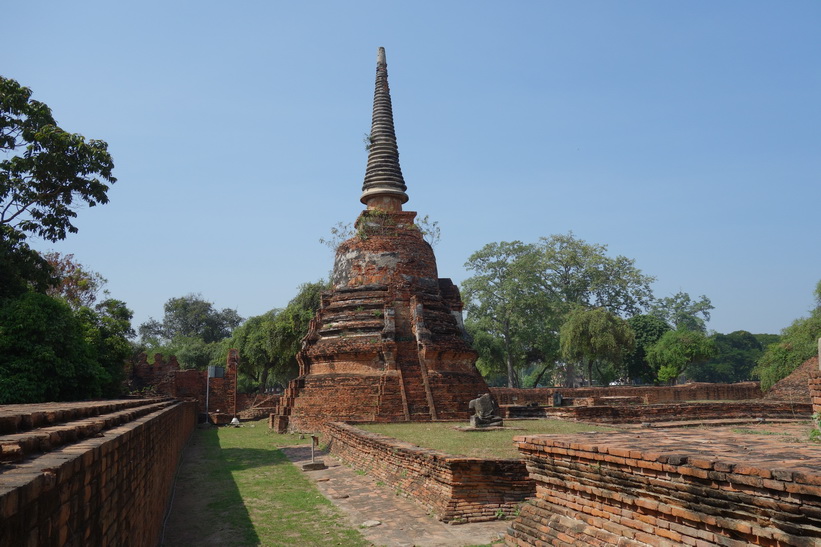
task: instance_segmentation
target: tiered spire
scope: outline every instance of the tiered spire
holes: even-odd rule
[[[373,107],[372,126],[369,138],[369,153],[363,187],[363,193],[360,200],[370,208],[376,208],[390,210],[401,210],[401,204],[408,201],[405,184],[399,163],[399,156],[394,127],[390,94],[388,85],[387,66],[384,47],[379,47],[377,55],[376,80]]]

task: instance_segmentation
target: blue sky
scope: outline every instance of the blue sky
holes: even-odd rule
[[[135,326],[161,313],[167,299],[195,292],[246,317],[286,305],[300,284],[327,276],[334,257],[319,241],[336,222],[356,219],[366,158],[363,139],[370,127],[376,48],[386,48],[400,158],[411,201],[404,207],[438,221],[443,235],[436,249],[440,276],[463,281],[467,257],[490,241],[523,241],[566,232],[634,259],[643,272],[656,277],[655,294],[661,298],[682,290],[694,297],[707,294],[715,306],[709,328],[719,331],[777,332],[809,311],[821,272],[821,5],[816,1],[572,2],[156,2],[33,2],[6,3],[1,74],[32,88],[36,99],[48,103],[63,128],[108,142],[117,167],[108,205],[78,212],[78,233],[57,244],[33,240],[35,248],[68,253],[109,280],[108,290],[135,311]]]

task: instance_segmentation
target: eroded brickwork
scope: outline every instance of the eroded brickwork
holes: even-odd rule
[[[813,413],[821,415],[821,370],[817,370],[810,373],[810,377],[808,381],[812,404]]]
[[[449,279],[438,279],[433,251],[413,222],[414,212],[366,212],[356,221],[360,233],[340,246],[337,252],[333,278],[334,289],[324,295],[321,308],[312,323],[299,356],[300,376],[290,383],[271,422],[276,430],[320,431],[326,421],[421,421],[449,419],[468,420],[468,401],[489,390],[475,367],[476,354],[466,341],[461,322],[461,302],[457,288]]]
[[[516,460],[490,460],[453,456],[433,450],[421,448],[401,441],[358,429],[354,426],[340,423],[330,423],[325,427],[329,437],[331,453],[339,457],[350,465],[369,474],[417,501],[444,522],[471,522],[493,520],[502,515],[510,516],[516,512],[520,502],[534,494],[536,485],[528,476],[523,462]]]
[[[145,354],[139,355],[137,363],[133,365],[130,380],[132,388],[136,390],[150,388],[155,394],[182,399],[196,399],[198,414],[205,414],[207,402],[209,416],[214,423],[228,423],[244,407],[238,406],[237,395],[237,374],[239,363],[239,355],[237,349],[229,349],[223,378],[207,378],[207,371],[190,369],[181,371],[175,356],[171,356],[166,363],[160,354],[155,355],[153,364],[148,363]]]
[[[763,397],[758,382],[745,382],[733,384],[690,383],[676,386],[625,386],[574,388],[537,388],[525,389],[494,387],[490,389],[500,405],[526,405],[530,403],[552,406],[554,394],[558,392],[566,399],[575,399],[611,397],[640,397],[645,404],[655,404],[693,401],[758,399]]]
[[[514,439],[537,486],[536,498],[525,504],[506,537],[507,545],[550,545],[699,546],[720,545],[738,547],[750,545],[821,545],[821,447],[808,443],[787,443],[773,436],[760,437],[729,434],[704,436],[703,432],[677,431],[654,431],[641,434],[628,433],[519,437]]]
[[[4,422],[16,432],[0,436],[2,448],[17,447],[20,458],[6,464],[0,477],[0,546],[45,545],[126,545],[153,547],[159,543],[161,527],[178,461],[187,440],[196,424],[196,409],[192,402],[156,401],[132,401],[76,404],[56,403],[37,405],[29,411],[26,405],[11,405],[3,409]]]
[[[808,419],[813,411],[810,403],[794,403],[786,401],[762,401],[761,400],[713,403],[688,403],[647,405],[635,404],[612,404],[593,406],[584,405],[560,407],[539,407],[501,406],[505,418],[552,418],[596,423],[629,424],[664,422],[719,420],[790,419]]]

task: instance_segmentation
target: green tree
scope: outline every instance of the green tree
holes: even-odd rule
[[[104,287],[107,281],[103,276],[96,272],[87,269],[81,264],[76,261],[73,254],[62,255],[56,252],[46,253],[43,257],[51,267],[58,282],[45,291],[50,296],[63,298],[74,311],[78,310],[83,307],[90,307],[94,305],[100,292],[105,292]]]
[[[715,309],[709,298],[703,295],[696,301],[692,300],[687,292],[678,292],[673,296],[656,300],[650,308],[649,314],[655,316],[671,325],[677,330],[690,330],[706,332],[706,324],[710,319],[710,310]]]
[[[652,346],[647,351],[647,360],[656,372],[658,381],[674,383],[679,376],[687,371],[689,366],[705,362],[713,356],[714,349],[712,341],[702,332],[697,330],[673,330],[667,332]]]
[[[296,356],[301,347],[302,340],[307,333],[310,321],[315,315],[320,306],[322,292],[328,289],[328,284],[322,280],[318,282],[302,284],[299,288],[298,293],[288,304],[284,310],[274,309],[262,315],[252,317],[235,330],[228,344],[239,351],[241,372],[252,378],[262,391],[273,383],[284,384],[298,374],[298,365]]]
[[[165,303],[163,322],[151,318],[139,327],[141,349],[148,354],[175,355],[182,369],[203,369],[212,364],[223,365],[227,348],[223,342],[228,339],[243,320],[235,310],[227,308],[220,310],[216,309],[212,303],[205,300],[198,294],[190,294],[183,297],[171,298]]]
[[[538,288],[534,264],[537,258],[533,246],[514,241],[488,244],[470,256],[465,268],[476,273],[462,283],[462,290],[466,303],[466,328],[474,339],[474,347],[479,353],[478,367],[484,372],[505,371],[509,387],[520,387],[519,371],[530,362],[529,358],[536,354],[549,355],[556,354],[558,325],[550,326],[551,306],[546,294]]]
[[[604,365],[612,365],[617,372],[622,364],[625,354],[633,349],[635,342],[634,333],[627,322],[604,308],[587,309],[582,307],[576,307],[568,315],[560,331],[560,344],[562,357],[568,361],[575,362],[587,367],[589,385],[593,385],[593,372],[594,366],[599,368],[600,376]]]
[[[16,231],[10,227],[0,225],[0,301],[19,296],[30,290],[43,293],[57,282],[51,266],[40,254],[30,248],[26,242],[24,234]]]
[[[476,273],[462,284],[467,314],[466,327],[474,339],[474,348],[481,354],[477,365],[484,374],[505,370],[510,386],[519,386],[519,372],[536,363],[543,363],[543,370],[533,377],[537,383],[549,367],[554,366],[559,354],[559,330],[569,312],[576,306],[590,308],[601,307],[617,315],[631,315],[644,308],[652,299],[650,285],[654,279],[636,268],[633,260],[620,256],[613,258],[606,256],[607,246],[589,244],[569,233],[540,239],[537,244],[525,244],[519,241],[488,244],[470,257],[464,267]]]
[[[607,257],[607,245],[591,244],[577,238],[571,233],[541,237],[534,249],[539,257],[535,265],[540,288],[550,296],[552,301],[563,303],[566,312],[577,304],[587,308],[604,308],[617,315],[630,316],[640,312],[652,301],[651,283],[656,279],[643,274],[635,265],[635,261],[622,256]]]
[[[95,359],[95,348],[86,339],[84,326],[65,302],[34,292],[26,292],[17,298],[8,300],[0,307],[0,404],[74,400],[99,397],[107,373]]]
[[[212,303],[205,300],[198,294],[190,294],[183,297],[172,298],[165,302],[163,322],[159,322],[151,318],[139,328],[140,336],[144,339],[154,338],[162,341],[169,342],[178,337],[199,338],[206,344],[219,341],[230,336],[233,331],[243,320],[235,310],[227,308],[218,311]]]
[[[756,362],[763,352],[763,347],[754,335],[746,331],[735,331],[728,334],[716,333],[709,337],[713,342],[715,350],[713,358],[704,363],[691,366],[688,371],[688,377],[695,381],[718,383],[732,383],[750,380]]]
[[[649,382],[656,380],[656,374],[652,367],[647,360],[647,351],[653,345],[667,332],[672,328],[664,321],[655,316],[644,314],[632,316],[627,321],[635,335],[635,345],[632,351],[628,352],[625,357],[626,375],[633,381],[640,380],[644,382]]]
[[[805,361],[817,353],[818,349],[818,339],[821,335],[821,280],[815,287],[815,306],[808,317],[797,319],[788,327],[782,330],[780,342],[768,345],[754,368],[753,375],[760,379],[762,391],[767,391],[777,382],[790,374]]]
[[[112,174],[113,162],[104,141],[96,140],[86,141],[83,136],[67,132],[58,126],[48,106],[31,98],[32,92],[14,80],[0,77],[0,150],[6,153],[6,158],[0,161],[0,226],[7,226],[20,233],[30,233],[51,241],[63,240],[69,232],[73,233],[78,230],[71,222],[76,216],[77,202],[84,202],[90,206],[107,203],[108,183],[117,182]]]
[[[93,310],[87,306],[82,308],[76,313],[83,325],[85,338],[92,348],[95,360],[105,373],[101,375],[101,385],[102,395],[108,397],[121,396],[124,377],[124,364],[132,354],[133,348],[129,339],[134,337],[135,333],[131,325],[133,314],[123,301],[109,298],[96,305]]]

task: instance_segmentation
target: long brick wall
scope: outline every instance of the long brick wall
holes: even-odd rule
[[[789,444],[776,436],[709,435],[692,431],[648,431],[639,436],[634,433],[600,433],[563,437],[553,435],[514,438],[537,487],[536,497],[524,505],[505,538],[508,545],[603,545],[667,547],[719,545],[737,547],[750,545],[821,546],[821,447],[809,443]]]
[[[523,407],[513,406],[501,407],[505,418],[542,417],[598,423],[623,424],[687,421],[772,419],[808,419],[813,411],[810,404],[779,401],[757,401],[747,401],[712,403],[685,403],[673,404],[580,406],[558,407]]]
[[[757,399],[763,396],[758,382],[745,382],[733,384],[692,383],[674,386],[620,386],[577,388],[534,388],[526,389],[494,387],[490,388],[499,405],[525,405],[533,403],[552,406],[554,393],[558,392],[565,398],[636,397],[640,397],[647,404],[655,404],[694,401],[719,401]]]
[[[60,404],[43,405],[29,413],[23,404],[2,409],[5,426],[0,439],[0,452],[5,462],[0,473],[0,546],[43,545],[125,545],[153,547],[159,543],[162,523],[179,457],[197,421],[196,402],[129,402],[120,405],[109,403],[85,403],[85,410],[70,402],[65,410]]]
[[[353,467],[361,470],[410,496],[444,522],[473,522],[497,519],[501,515],[509,516],[515,513],[520,502],[534,494],[534,484],[528,477],[523,463],[518,460],[488,460],[449,455],[438,451],[426,449],[338,422],[330,422],[324,427],[329,438],[331,452]]]

